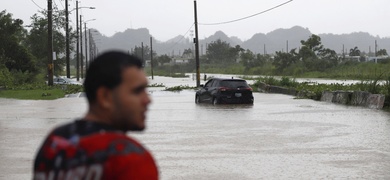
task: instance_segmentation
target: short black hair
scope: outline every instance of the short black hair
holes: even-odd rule
[[[100,55],[95,59],[91,62],[86,72],[86,75],[84,83],[84,88],[89,104],[96,102],[96,93],[98,88],[103,86],[109,89],[113,89],[119,85],[122,81],[122,73],[125,68],[132,67],[142,68],[142,61],[138,58],[136,56],[130,55],[126,53],[118,51],[109,51]]]

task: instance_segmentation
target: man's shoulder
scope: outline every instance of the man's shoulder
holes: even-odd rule
[[[113,154],[110,155],[118,154],[116,155],[121,154],[122,155],[135,153],[137,154],[141,154],[147,151],[137,140],[133,138],[128,136],[124,133],[116,132],[108,131],[110,132],[102,132],[88,135],[81,138],[79,143],[80,147],[84,148],[84,149],[93,151],[95,149],[105,149]]]
[[[117,131],[111,127],[111,126],[95,122],[82,119],[77,119],[73,121],[56,127],[57,128],[54,128],[51,134],[53,135],[60,136],[65,138],[69,138],[75,135],[76,134],[80,136],[84,136],[97,133],[104,131],[106,132],[115,131]]]

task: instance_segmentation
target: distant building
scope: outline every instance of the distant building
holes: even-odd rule
[[[169,64],[185,64],[189,63],[189,59],[172,59],[172,62]]]
[[[347,61],[353,61],[360,62],[360,60],[361,56],[353,56],[345,55],[344,60]]]
[[[175,64],[179,65],[184,64],[188,64],[190,60],[188,59],[172,59],[171,62],[162,64],[163,65],[175,65]],[[150,67],[151,65],[151,60],[145,60],[145,67]],[[155,66],[157,62],[154,59],[154,64]],[[159,65],[161,65],[160,63]]]
[[[368,62],[373,62],[377,63],[384,60],[390,59],[390,57],[387,55],[383,56],[371,57],[367,57],[366,60]]]

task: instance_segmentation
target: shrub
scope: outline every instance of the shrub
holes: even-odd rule
[[[13,76],[11,74],[5,66],[1,67],[0,68],[0,87],[5,88],[6,88],[12,85],[13,81]]]
[[[165,91],[181,91],[185,89],[195,89],[198,87],[191,87],[187,85],[183,86],[184,85],[181,85],[172,87],[167,88],[166,86]]]

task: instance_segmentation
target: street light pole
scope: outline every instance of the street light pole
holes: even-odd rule
[[[65,28],[66,34],[66,69],[67,77],[70,78],[70,57],[69,59],[70,54],[69,41],[70,41],[69,34],[69,19],[68,17],[70,12],[76,10],[76,42],[77,46],[76,51],[76,76],[78,81],[79,79],[79,37],[79,31],[78,24],[79,26],[78,17],[78,9],[85,8],[91,9],[95,9],[95,7],[78,7],[78,1],[76,1],[76,8],[69,11],[68,8],[68,0],[66,0],[66,9],[65,7],[66,15],[65,13],[66,19],[66,30]]]
[[[89,38],[89,58],[92,59],[93,58],[92,55],[92,46],[91,48],[92,44],[91,42],[92,40],[91,33],[91,29],[88,30],[89,35],[88,40]],[[87,63],[88,66],[87,67],[88,70],[89,63]],[[90,59],[89,61],[91,61]]]
[[[86,27],[87,22],[97,20],[95,19],[89,19],[91,20],[84,21],[84,25],[85,37],[85,55],[86,69],[88,69],[88,64],[89,66],[88,59],[88,47],[87,32],[87,25]]]
[[[87,33],[86,22],[88,21],[85,21],[84,24],[85,38],[85,57],[86,65],[86,69],[88,69],[88,53],[87,38]]]

